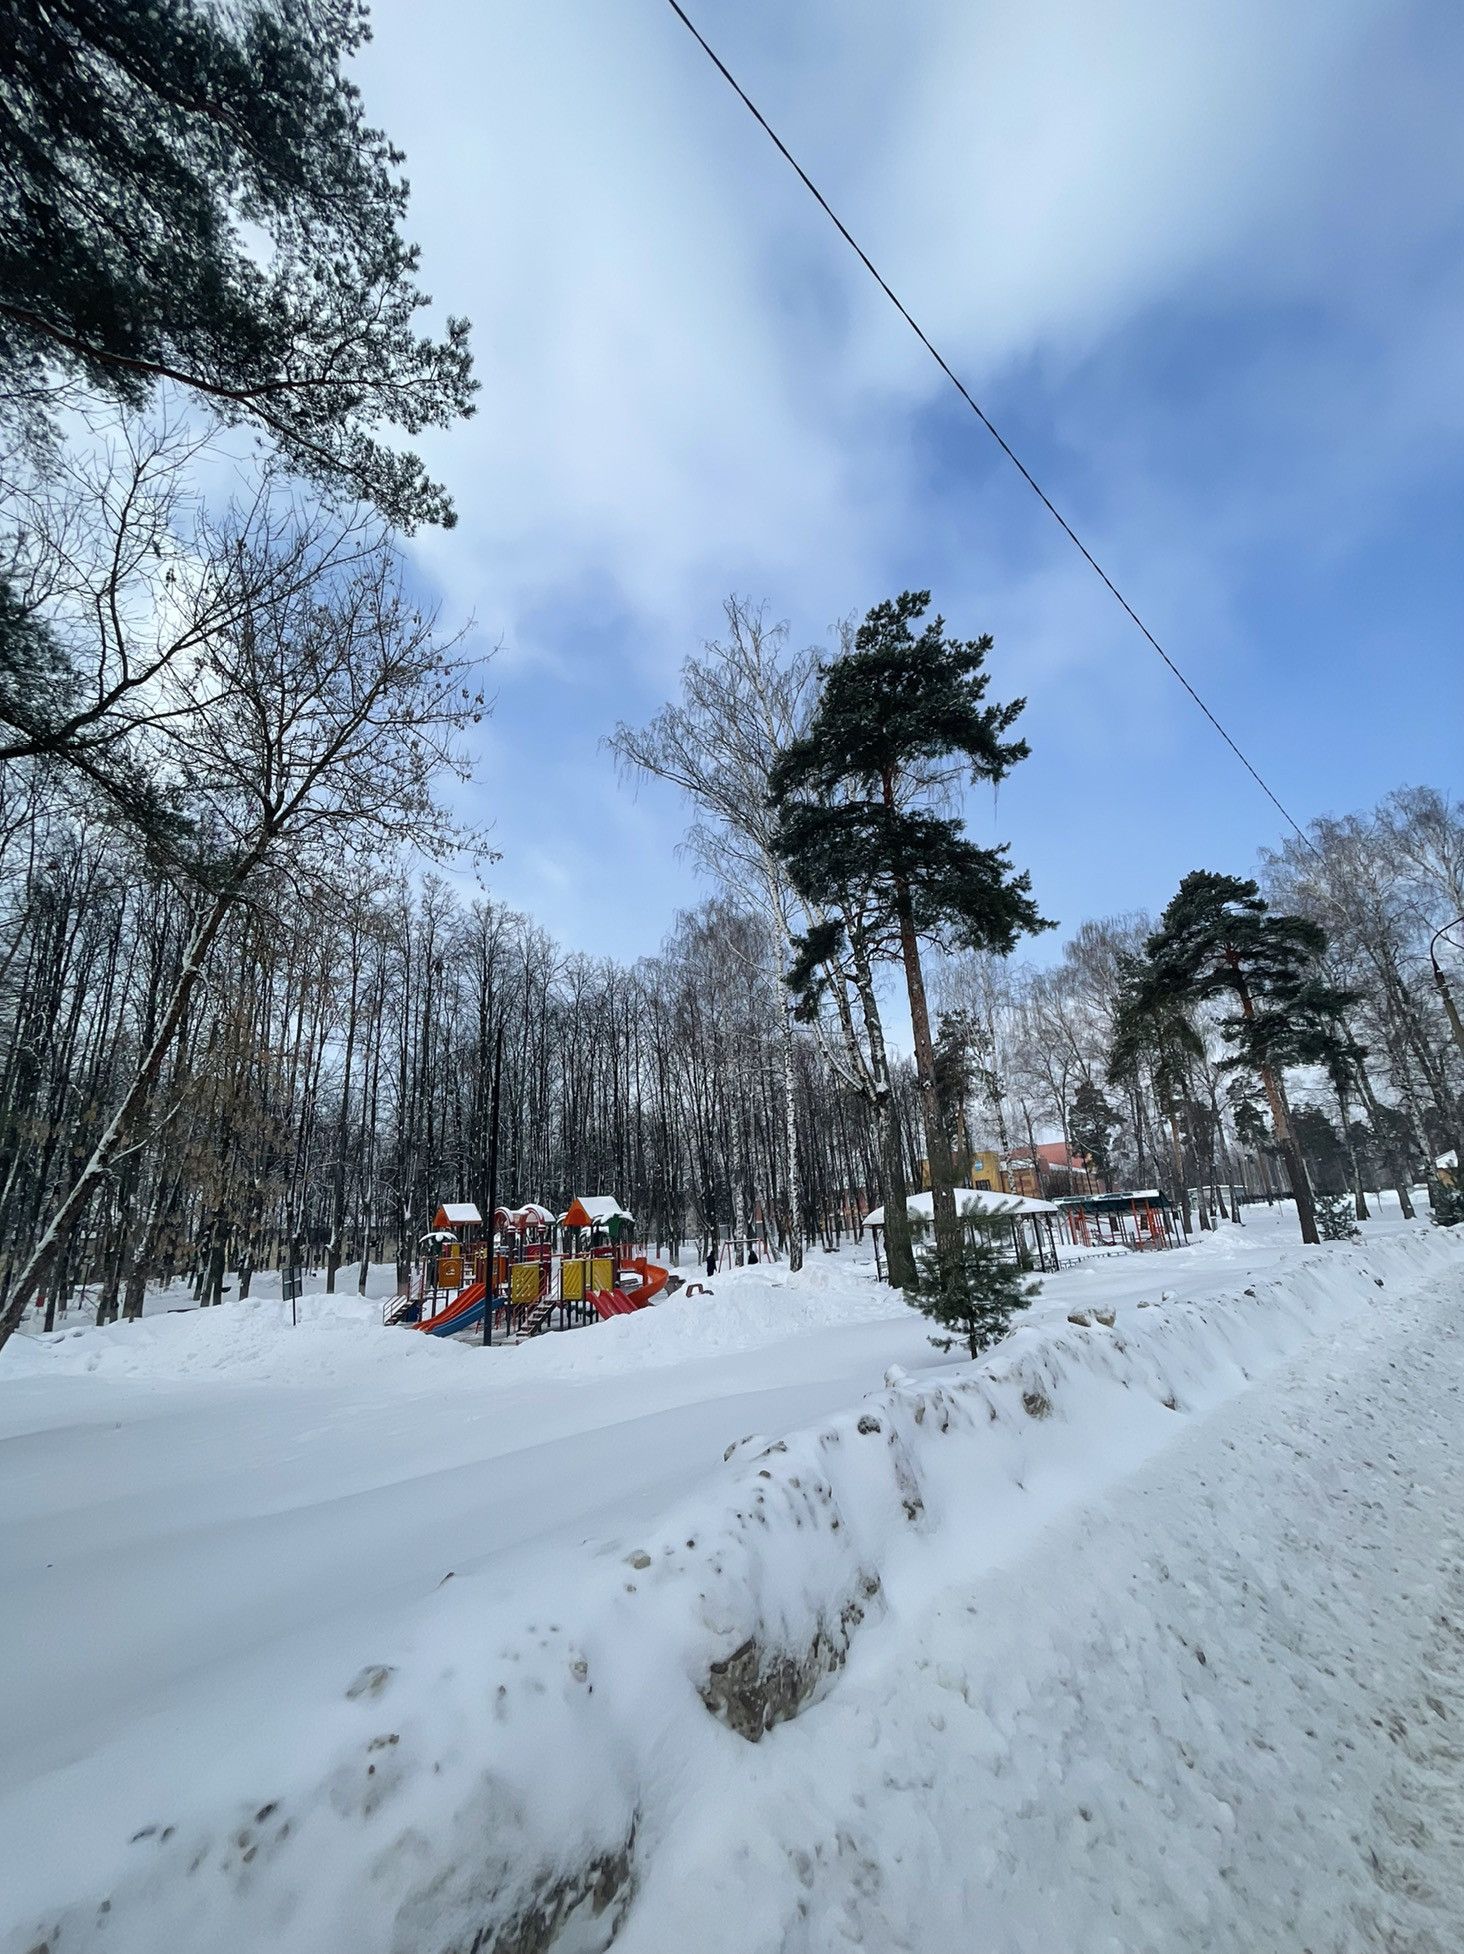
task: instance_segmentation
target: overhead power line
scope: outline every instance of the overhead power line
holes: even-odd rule
[[[678,1],[666,2],[796,175],[958,394],[1236,758],[1294,832],[1309,847],[1315,846],[1257,769],[995,425],[869,257],[816,184]]]

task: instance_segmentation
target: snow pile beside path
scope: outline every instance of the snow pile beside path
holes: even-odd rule
[[[352,1296],[317,1293],[300,1297],[296,1323],[290,1305],[273,1297],[231,1300],[218,1307],[144,1316],[139,1321],[64,1329],[48,1336],[13,1338],[0,1359],[5,1376],[83,1374],[161,1380],[214,1374],[227,1379],[317,1383],[348,1370],[461,1360],[462,1350],[424,1335],[383,1328],[381,1303]]]
[[[857,1323],[909,1318],[904,1298],[875,1280],[873,1266],[830,1257],[826,1266],[812,1260],[794,1277],[784,1267],[761,1264],[703,1279],[710,1294],[687,1297],[680,1292],[645,1309],[592,1326],[587,1332],[546,1336],[520,1346],[513,1358],[519,1374],[583,1378],[677,1365],[690,1360],[760,1349],[787,1338]]]
[[[1112,1322],[1031,1322],[988,1359],[918,1379],[895,1371],[865,1404],[787,1438],[748,1437],[730,1449],[724,1472],[656,1524],[605,1546],[594,1559],[559,1558],[536,1588],[533,1614],[498,1598],[492,1578],[454,1578],[383,1641],[379,1660],[287,1719],[249,1705],[250,1779],[218,1795],[218,1771],[179,1770],[154,1809],[115,1807],[110,1828],[88,1828],[88,1891],[52,1894],[3,1945],[16,1953],[40,1944],[132,1954],[269,1947],[281,1954],[449,1954],[449,1950],[603,1950],[683,1808],[686,1784],[736,1791],[753,1740],[835,1688],[853,1638],[874,1632],[893,1585],[904,1608],[959,1567],[969,1575],[1028,1542],[1035,1527],[1158,1450],[1186,1418],[1234,1395],[1326,1326],[1377,1301],[1377,1283],[1411,1285],[1458,1261],[1457,1244],[1423,1231],[1363,1248],[1334,1247],[1301,1255],[1281,1274],[1201,1301],[1121,1306]],[[212,1760],[211,1733],[194,1730],[190,1741]]]
[[[476,1352],[476,1342],[431,1337],[382,1323],[382,1303],[350,1294],[316,1292],[300,1297],[296,1324],[289,1305],[269,1296],[228,1300],[215,1310],[183,1309],[99,1328],[80,1324],[50,1334],[13,1339],[0,1359],[5,1377],[88,1373],[133,1378],[217,1377],[224,1380],[318,1383],[365,1369],[395,1370],[406,1364],[458,1364]],[[529,1377],[587,1380],[751,1350],[834,1326],[906,1316],[904,1301],[875,1280],[872,1267],[828,1257],[827,1267],[812,1261],[794,1278],[781,1266],[762,1265],[722,1273],[709,1285],[710,1295],[669,1297],[647,1310],[490,1353],[494,1383]]]

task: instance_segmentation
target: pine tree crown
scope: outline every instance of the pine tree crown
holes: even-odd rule
[[[982,704],[990,678],[983,667],[994,642],[989,634],[968,642],[944,637],[944,619],[937,614],[918,633],[912,628],[929,608],[930,592],[908,591],[874,606],[856,632],[852,649],[824,667],[820,701],[806,735],[782,754],[774,775],[774,798],[874,786],[918,764],[959,756],[973,780],[999,781],[1030,752],[1025,741],[1002,738],[1026,706],[1023,698],[1002,706]]]
[[[226,419],[263,427],[295,473],[373,503],[393,525],[453,521],[451,504],[414,455],[377,441],[370,430],[385,421],[412,435],[473,411],[467,321],[449,317],[439,341],[417,332],[417,317],[430,301],[416,286],[418,252],[399,233],[408,200],[399,151],[364,119],[359,91],[345,70],[369,34],[366,7],[350,0],[304,5],[242,0],[225,8],[190,0],[0,0],[0,288],[0,365],[11,407],[34,437],[48,430],[47,382],[57,372],[134,409],[166,378]]]

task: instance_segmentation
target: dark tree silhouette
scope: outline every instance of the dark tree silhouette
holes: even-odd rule
[[[777,845],[798,893],[811,903],[833,908],[855,862],[869,887],[874,931],[886,923],[906,980],[933,1198],[937,1248],[954,1256],[961,1244],[950,1150],[942,1113],[919,942],[925,937],[972,950],[1011,951],[1020,936],[1047,926],[1034,906],[1028,876],[1012,872],[1005,847],[983,848],[969,840],[959,819],[931,805],[941,789],[961,780],[998,782],[1029,752],[1025,742],[1006,737],[1026,702],[984,704],[990,636],[967,642],[948,638],[939,614],[924,622],[929,592],[907,592],[870,610],[855,636],[852,649],[826,667],[819,701],[806,734],[781,756],[772,778],[772,800],[779,817]]]

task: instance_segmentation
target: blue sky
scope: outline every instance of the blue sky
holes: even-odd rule
[[[457,529],[413,540],[415,573],[499,655],[470,814],[493,824],[492,894],[533,913],[569,947],[629,958],[650,951],[701,886],[677,850],[686,815],[672,794],[622,784],[598,742],[618,719],[647,720],[673,689],[679,660],[717,630],[728,592],[764,600],[800,643],[827,641],[835,621],[905,586],[927,587],[959,634],[994,633],[992,696],[1027,695],[1031,761],[969,811],[979,836],[1008,841],[1055,919],[1161,906],[1189,867],[1247,868],[1278,818],[934,369],[660,0],[378,0],[361,78],[370,112],[406,151],[426,281],[443,307],[472,317],[482,396],[478,417],[426,446],[462,512]],[[1364,806],[1405,780],[1460,789],[1464,680],[1464,16],[1456,7],[1367,0],[1023,0],[806,0],[697,0],[696,17],[1007,435],[1297,817]]]

